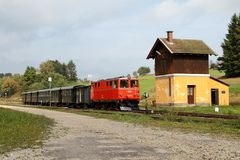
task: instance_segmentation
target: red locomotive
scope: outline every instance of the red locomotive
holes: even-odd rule
[[[139,84],[139,80],[135,78],[121,77],[117,77],[119,78],[115,78],[103,80],[98,81],[91,84],[91,99],[95,105],[96,107],[100,107],[115,108],[122,110],[127,110],[136,109],[138,108],[138,104],[140,100]]]

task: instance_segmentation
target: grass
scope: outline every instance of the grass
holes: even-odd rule
[[[230,89],[229,87],[231,93],[237,93],[235,94],[240,93],[240,84],[234,84],[230,85]]]
[[[217,70],[213,69],[209,69],[209,74],[214,77],[217,78],[224,76],[226,74],[223,72],[221,72]]]
[[[49,127],[53,125],[54,121],[43,116],[40,116],[22,112],[16,111],[13,110],[0,108],[0,154],[18,148],[28,148],[37,145],[41,145],[44,138],[46,138],[48,131]]]
[[[214,106],[194,106],[192,107],[159,107],[158,110],[163,111],[181,112],[191,112],[198,113],[211,114],[215,114],[232,115],[240,115],[240,106],[219,106],[219,111],[217,114],[215,111]]]
[[[51,107],[44,107],[45,109],[58,110],[56,111],[68,112],[83,115],[92,116],[92,117],[108,119],[121,122],[126,122],[145,126],[146,127],[158,127],[163,128],[167,130],[178,130],[186,132],[192,132],[207,133],[220,135],[225,136],[229,136],[240,137],[240,120],[231,120],[217,119],[213,118],[209,119],[196,117],[180,117],[170,113],[162,115],[147,115],[135,113],[127,112],[117,112],[98,110],[84,110],[74,109]]]
[[[140,93],[142,96],[144,92],[149,92],[155,88],[155,79],[154,75],[144,75],[146,76],[141,76],[139,77],[140,83]]]

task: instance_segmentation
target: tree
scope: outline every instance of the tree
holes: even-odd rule
[[[50,61],[53,65],[55,74],[56,73],[58,73],[62,75],[67,78],[67,67],[65,63],[61,63],[57,60],[54,61],[50,60]]]
[[[36,74],[36,69],[33,67],[28,66],[25,71],[23,76],[22,77],[20,81],[21,91],[26,91],[28,90],[30,85],[34,83],[36,80],[37,75]]]
[[[136,79],[138,76],[138,75],[137,71],[135,71],[134,70],[133,75]]]
[[[50,87],[49,86],[48,77],[52,77],[52,81],[51,84],[52,88],[66,86],[67,82],[66,78],[62,75],[58,73],[54,73],[47,75],[43,77],[42,78],[41,84],[33,84],[36,85],[32,87],[42,87],[42,89],[46,89]]]
[[[212,69],[217,70],[218,68],[218,64],[213,62],[214,61],[210,61],[210,69]]]
[[[145,67],[143,66],[139,68],[138,71],[137,71],[140,76],[150,73],[150,68],[149,67]]]
[[[48,75],[49,74],[54,73],[54,71],[55,71],[53,62],[50,60],[47,61],[40,64],[40,73],[44,75]]]
[[[18,83],[12,78],[10,77],[5,77],[2,82],[1,89],[2,93],[7,94],[5,95],[10,96],[14,94],[18,91],[19,87]]]
[[[72,81],[76,81],[77,79],[77,75],[76,66],[72,60],[71,59],[67,65],[68,80]]]
[[[224,41],[221,46],[223,49],[223,56],[218,58],[219,64],[219,70],[224,70],[227,77],[233,77],[240,76],[240,14],[238,15],[236,15],[236,13],[232,16],[230,24],[228,26],[228,32]]]
[[[12,75],[12,73],[5,73],[5,75],[3,76],[7,77],[11,77]]]
[[[4,73],[0,73],[0,78],[3,78],[4,77]]]

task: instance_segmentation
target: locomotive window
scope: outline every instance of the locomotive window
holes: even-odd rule
[[[138,81],[136,80],[131,80],[131,88],[138,87]]]
[[[100,82],[98,82],[98,87],[100,87]]]
[[[120,83],[120,87],[123,88],[128,88],[128,80],[121,80]]]
[[[110,81],[110,86],[112,86],[112,81]]]
[[[107,80],[106,85],[107,87],[109,83],[109,82]]]
[[[113,88],[118,88],[118,82],[119,81],[115,80],[113,86]]]
[[[97,87],[97,83],[95,83],[95,87]]]

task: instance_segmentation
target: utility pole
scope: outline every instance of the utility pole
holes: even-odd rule
[[[51,87],[52,77],[48,77],[49,85],[49,97],[50,95],[49,100],[50,101],[49,104],[50,108],[51,106]]]

